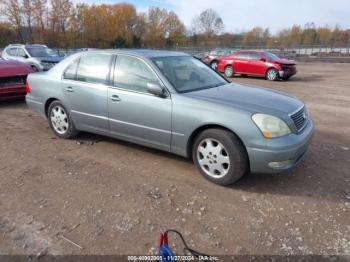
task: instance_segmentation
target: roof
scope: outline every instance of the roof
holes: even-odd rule
[[[263,50],[255,50],[245,49],[241,49],[243,50],[238,50],[235,52],[248,52],[263,53],[267,51]]]
[[[159,57],[178,56],[190,56],[189,54],[181,52],[172,51],[160,50],[140,49],[108,49],[110,50],[105,50],[87,51],[90,52],[101,52],[101,51],[110,53],[115,54],[128,54],[133,55],[150,58],[155,57]]]
[[[15,47],[47,47],[46,45],[38,44],[25,44],[27,45],[23,44],[11,44],[8,46]]]

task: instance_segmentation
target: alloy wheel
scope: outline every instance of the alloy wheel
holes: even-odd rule
[[[56,105],[58,106],[54,106],[51,111],[50,118],[52,125],[56,132],[62,135],[66,133],[69,127],[68,115],[63,107]]]
[[[227,149],[219,141],[210,138],[206,138],[199,143],[197,150],[197,156],[198,162],[202,170],[208,175],[212,177],[217,179],[225,176],[228,172],[230,168],[230,158]]]
[[[276,70],[270,69],[267,74],[268,81],[269,80],[273,81],[276,80],[277,76],[277,74]]]
[[[232,77],[233,75],[233,68],[230,66],[229,66],[225,68],[225,75],[228,77]]]

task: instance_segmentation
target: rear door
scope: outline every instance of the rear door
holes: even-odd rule
[[[68,108],[75,124],[76,124],[78,129],[105,134],[109,134],[107,99],[108,80],[112,58],[112,55],[103,53],[91,53],[82,56],[71,64],[66,70],[63,76],[62,83],[62,87],[64,94],[64,103]]]
[[[245,74],[249,68],[249,54],[246,52],[241,52],[237,54],[236,54],[234,58],[234,61],[233,66],[234,64],[234,69],[235,73],[241,73]]]
[[[249,68],[248,70],[249,74],[258,75],[265,75],[265,68],[266,66],[264,61],[260,61],[262,57],[260,53],[254,52],[250,52],[252,53],[249,53],[250,60],[249,61]]]
[[[126,55],[118,55],[116,59],[115,67],[113,71],[112,84],[108,90],[108,106],[110,131],[113,136],[126,140],[153,147],[169,151],[171,140],[171,120],[172,102],[170,96],[163,98],[148,93],[147,88],[147,83],[151,83],[163,86],[158,77],[151,67],[143,60],[137,57]]]

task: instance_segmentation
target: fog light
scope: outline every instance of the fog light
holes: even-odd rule
[[[284,76],[284,71],[280,70],[279,72],[279,76],[282,77]]]
[[[274,169],[285,169],[290,167],[291,165],[292,167],[293,162],[290,160],[284,160],[286,161],[275,162],[271,162],[267,165],[270,165],[268,166]]]

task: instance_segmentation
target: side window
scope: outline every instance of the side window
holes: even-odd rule
[[[18,56],[21,57],[26,57],[25,51],[21,48],[18,48],[17,53]]]
[[[109,72],[109,68],[111,57],[111,55],[105,54],[89,54],[80,58],[80,61],[78,67],[76,76],[76,80],[84,82],[93,83],[97,83],[106,84],[107,78]]]
[[[154,72],[141,60],[137,58],[129,56],[118,55],[117,58],[116,65],[114,71],[114,81],[113,79],[114,86],[125,89],[141,92],[147,92],[147,83],[159,83],[158,79]]]
[[[250,59],[253,60],[260,60],[260,55],[257,53],[249,53]]]
[[[243,59],[249,59],[249,54],[247,53],[238,53],[236,56],[236,58]]]
[[[17,48],[10,48],[6,51],[9,55],[13,56],[17,56]]]
[[[63,75],[63,78],[66,79],[71,80],[75,80],[76,78],[77,67],[79,62],[79,59],[78,59],[74,61],[65,71]]]

